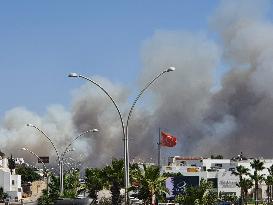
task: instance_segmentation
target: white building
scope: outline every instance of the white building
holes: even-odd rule
[[[168,166],[163,166],[161,172],[177,173],[181,173],[186,181],[187,181],[186,177],[191,176],[196,176],[199,180],[199,184],[202,178],[209,181],[213,182],[215,190],[219,193],[223,193],[234,194],[238,197],[240,196],[240,188],[236,185],[239,181],[238,177],[232,174],[232,171],[236,169],[236,167],[241,165],[249,169],[251,174],[255,171],[251,168],[250,164],[254,159],[247,159],[242,157],[240,154],[237,158],[229,159],[216,159],[197,157],[179,157],[181,156],[170,157],[168,162]],[[260,161],[264,162],[265,169],[259,174],[263,174],[266,176],[269,174],[267,169],[273,164],[273,159],[262,159],[261,157]],[[264,199],[268,197],[266,191],[267,187],[264,182],[259,186],[260,196]],[[250,189],[250,193],[254,192]]]
[[[8,196],[12,199],[16,199],[20,200],[22,197],[21,176],[22,175],[17,175],[14,173],[10,174],[10,170],[8,167],[8,160],[5,156],[4,153],[0,152],[0,187],[2,187],[4,192],[8,194]]]

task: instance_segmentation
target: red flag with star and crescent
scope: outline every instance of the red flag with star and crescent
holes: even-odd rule
[[[170,134],[163,131],[161,131],[161,146],[169,147],[173,147],[175,146],[177,142],[176,137]]]

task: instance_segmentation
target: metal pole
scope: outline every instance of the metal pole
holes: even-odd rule
[[[67,146],[65,150],[62,154],[61,156],[60,156],[58,151],[52,140],[48,137],[48,135],[36,126],[31,124],[27,124],[27,126],[32,127],[36,129],[41,133],[49,140],[53,147],[57,155],[59,163],[59,169],[60,187],[60,196],[63,196],[64,186],[63,173],[64,175],[63,168],[63,160],[65,155],[68,151],[69,148],[72,144],[75,141],[80,137],[90,132],[96,132],[99,130],[95,129],[88,130],[82,133],[73,139],[71,143]]]
[[[161,165],[161,159],[160,161],[161,155],[160,157],[161,153],[161,129],[159,128],[158,143],[158,165],[159,169]]]
[[[131,107],[127,118],[126,125],[126,137],[125,141],[126,151],[126,168],[128,168],[124,171],[126,171],[126,181],[127,183],[125,185],[125,198],[128,198],[125,200],[129,200],[129,195],[128,191],[129,185],[129,145],[128,143],[129,135],[128,131],[129,127],[129,123],[132,113],[137,102],[145,91],[159,78],[166,73],[172,71],[176,70],[175,69],[174,67],[171,67],[163,71],[155,77],[149,82],[146,85],[139,93],[133,102],[132,106]]]
[[[130,171],[129,165],[130,167],[129,158],[129,151],[128,134],[128,126],[126,126],[126,138],[124,140],[124,162],[126,166],[125,167],[125,205],[129,204],[130,200],[129,202],[129,190],[128,192],[130,182],[129,181],[129,169]]]
[[[57,155],[58,159],[60,172],[59,171],[60,185],[60,196],[64,195],[63,194],[63,191],[62,186],[63,188],[61,177],[62,179],[61,174],[62,176],[61,167],[61,159],[58,151],[53,142],[47,135],[47,134],[40,129],[36,126],[31,124],[27,124],[27,126],[32,127],[39,131],[41,133],[49,140],[53,147]]]
[[[69,149],[70,146],[80,137],[90,132],[98,132],[98,129],[92,129],[88,130],[80,134],[73,139],[70,144],[66,147],[64,151],[61,155],[60,160],[60,187],[61,193],[63,196],[64,186],[64,169],[63,164],[64,158]]]
[[[63,196],[64,187],[64,183],[63,179],[64,181],[63,177],[64,173],[63,172],[63,162],[61,159],[60,164],[60,168],[61,178],[60,176],[61,184],[60,182],[61,186],[61,192]]]
[[[129,131],[128,130],[130,117],[137,102],[140,97],[144,92],[151,85],[161,76],[165,73],[168,72],[173,71],[176,69],[174,67],[170,67],[159,74],[143,88],[135,99],[131,107],[127,118],[126,127],[124,126],[124,122],[119,108],[114,100],[111,96],[100,84],[89,78],[84,76],[73,73],[69,74],[68,77],[78,77],[86,80],[92,83],[101,89],[110,99],[114,105],[118,113],[121,122],[123,137],[124,135],[124,165],[125,185],[125,205],[129,204],[129,195],[128,191],[129,187],[129,152],[128,135]]]
[[[129,183],[128,183],[127,179],[129,179],[129,174],[127,170],[129,170],[127,167],[128,162],[127,161],[127,138],[124,123],[120,110],[116,103],[109,93],[98,83],[91,79],[82,75],[79,75],[75,73],[72,73],[67,76],[69,77],[78,77],[86,80],[90,82],[98,87],[109,97],[111,101],[114,105],[118,113],[119,118],[121,123],[123,137],[124,143],[124,168],[125,192],[125,196],[127,196],[127,191],[129,187]],[[127,202],[127,197],[125,197],[125,205],[129,204]],[[128,178],[127,176],[128,174]]]

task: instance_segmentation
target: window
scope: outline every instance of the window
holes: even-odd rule
[[[217,164],[216,162],[215,166],[218,167],[222,167],[222,164]]]
[[[185,161],[181,161],[180,164],[180,166],[182,166],[186,165],[186,162]]]
[[[15,181],[13,179],[12,181],[12,185],[15,185]]]
[[[229,168],[229,171],[235,171],[235,168]]]

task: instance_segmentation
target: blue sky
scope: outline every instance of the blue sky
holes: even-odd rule
[[[1,99],[0,114],[3,115],[8,110],[17,106],[23,106],[34,112],[43,113],[49,104],[62,104],[69,107],[72,89],[81,85],[82,81],[71,80],[66,77],[69,72],[73,71],[87,75],[101,75],[115,82],[119,82],[131,88],[136,85],[137,77],[141,68],[140,52],[143,41],[151,37],[156,30],[172,30],[177,31],[184,30],[196,32],[203,31],[208,32],[208,17],[213,13],[219,2],[215,0],[202,1],[198,0],[146,1],[142,0],[134,1],[72,1],[68,0],[50,1],[30,1],[1,1],[0,6],[0,83]],[[209,32],[209,37],[214,38],[213,34]]]

